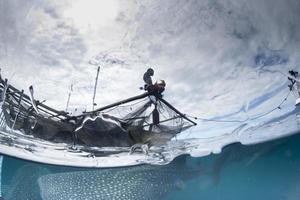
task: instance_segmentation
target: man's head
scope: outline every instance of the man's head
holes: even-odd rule
[[[148,68],[147,73],[151,76],[155,75],[154,74],[154,70],[152,68]]]
[[[292,76],[297,77],[298,76],[298,72],[291,70],[290,69],[289,74]]]

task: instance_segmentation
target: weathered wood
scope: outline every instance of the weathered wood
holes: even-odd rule
[[[24,91],[23,89],[21,92],[21,94],[19,98],[17,107],[18,107],[17,113],[14,120],[12,127],[13,130],[14,128],[14,127],[18,118],[18,117],[20,113],[21,102],[23,97]]]
[[[129,102],[137,100],[142,99],[153,94],[152,92],[148,92],[144,93],[140,95],[129,98],[112,104],[99,108],[93,111],[85,112],[81,115],[78,116],[81,116],[91,114],[93,114],[107,109],[121,105],[126,103],[130,103]]]
[[[96,93],[98,81],[99,74],[100,70],[100,66],[98,66],[96,79],[95,80],[94,91],[93,96],[93,100],[92,104],[93,102],[92,109],[94,112],[95,103]]]
[[[44,104],[39,102],[40,101],[35,101],[38,106],[38,109],[51,115],[51,116],[54,115],[49,112],[55,113],[53,114],[55,115],[62,116],[68,118],[71,116],[69,115],[65,112],[61,111],[59,111],[48,106]],[[8,89],[10,89],[15,92],[19,94],[20,96],[22,92],[13,86],[9,84],[8,87]],[[28,95],[24,94],[23,95],[23,100],[24,100],[31,105],[30,98]],[[0,79],[1,82],[4,86],[4,80],[2,79]],[[43,109],[40,108],[45,108]]]
[[[57,114],[49,111],[44,108],[40,107],[38,109],[44,113],[42,114],[46,114],[53,118],[53,117],[58,119],[61,120],[65,119],[67,117],[61,116],[59,115],[61,114]],[[32,107],[31,102],[28,100],[24,98],[22,99],[22,103],[28,106],[28,107]],[[17,101],[18,101],[18,99],[20,96],[16,93],[13,95],[11,94],[12,97]],[[38,101],[37,100],[37,105],[41,104]]]

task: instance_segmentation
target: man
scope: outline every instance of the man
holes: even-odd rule
[[[292,88],[296,89],[296,90],[298,93],[300,97],[300,82],[296,81],[295,79],[299,78],[299,73],[296,71],[291,70],[290,72],[289,70],[289,74],[294,78],[287,77],[289,78],[287,79],[291,81],[291,83],[292,84],[288,85],[291,91],[292,90],[294,89]]]
[[[144,89],[146,90],[150,89],[148,88],[153,86],[152,78],[151,78],[154,74],[154,70],[151,68],[150,68],[144,73],[143,78],[143,79],[145,83]]]
[[[145,83],[144,89],[148,91],[149,92],[154,92],[161,95],[161,94],[165,89],[166,84],[164,80],[161,80],[154,83],[156,84],[153,84],[151,76],[152,77],[154,74],[154,70],[151,68],[149,68],[144,74],[143,79]]]

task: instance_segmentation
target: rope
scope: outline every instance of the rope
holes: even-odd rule
[[[292,90],[289,90],[289,91],[285,98],[281,101],[279,105],[269,111],[255,117],[250,118],[248,117],[247,119],[243,120],[223,120],[213,119],[198,117],[193,116],[189,115],[185,115],[196,120],[208,121],[215,122],[223,122],[228,123],[226,122],[233,123],[243,123],[243,122],[255,120],[263,117],[270,114],[278,109],[281,109],[281,107],[283,104],[288,98]],[[261,71],[269,72],[274,73],[279,73],[297,82],[300,82],[300,79],[294,77],[284,72],[279,70],[275,70],[261,69]]]
[[[185,115],[196,120],[206,121],[217,122],[223,122],[227,123],[227,122],[231,123],[235,122],[233,123],[243,123],[243,122],[255,120],[263,117],[270,114],[278,109],[281,109],[281,107],[285,101],[287,101],[288,98],[291,93],[291,89],[287,94],[285,98],[281,101],[279,105],[269,111],[266,112],[260,115],[250,118],[248,118],[244,120],[223,120],[213,119],[198,117],[193,116],[189,115]]]
[[[267,112],[258,116],[248,119],[251,120],[249,121],[253,120],[263,117],[273,112],[278,109],[281,109],[281,107],[283,104],[288,98],[291,92],[291,89],[286,96],[281,102],[278,106]]]

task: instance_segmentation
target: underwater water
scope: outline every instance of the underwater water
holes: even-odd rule
[[[154,200],[163,199],[167,200],[184,199],[220,199],[224,200],[237,199],[262,199],[285,200],[300,199],[300,134],[295,135],[255,145],[243,145],[236,143],[225,147],[221,153],[198,158],[193,158],[189,156],[179,156],[171,164],[160,166],[143,165],[130,167],[95,169],[66,167],[41,164],[4,156],[2,167],[1,187],[4,200],[28,200],[88,199],[145,199]]]
[[[249,199],[300,200],[300,106],[294,106],[299,94],[298,84],[288,87],[292,80],[300,82],[299,76],[291,77],[290,70],[300,71],[299,53],[300,39],[300,0],[277,1],[271,0],[228,0],[218,1],[204,0],[200,1],[160,0],[127,1],[115,0],[101,1],[97,0],[47,1],[0,0],[0,57],[1,77],[8,78],[8,82],[28,94],[28,86],[33,85],[35,89],[35,98],[56,109],[68,111],[73,115],[98,108],[141,93],[139,87],[144,86],[143,75],[150,66],[156,71],[152,81],[163,79],[167,83],[164,98],[186,115],[196,121],[198,125],[181,133],[165,144],[151,147],[146,155],[140,150],[131,154],[130,147],[106,147],[102,148],[51,142],[10,129],[0,120],[0,185],[1,196],[6,200],[112,199],[147,200],[205,199],[222,200]],[[96,69],[101,66],[97,94],[92,102]]]

